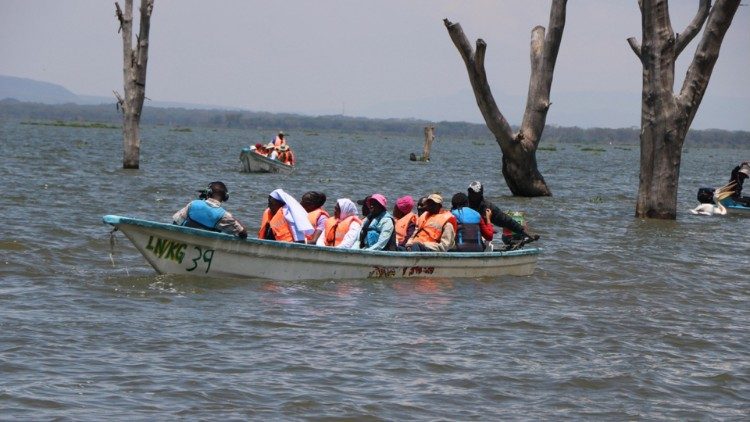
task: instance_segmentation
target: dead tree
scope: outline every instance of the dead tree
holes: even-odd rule
[[[133,0],[125,0],[125,8],[124,12],[116,2],[116,15],[120,24],[118,32],[122,32],[123,51],[124,98],[115,91],[118,102],[118,108],[123,112],[123,130],[124,144],[123,169],[139,169],[140,143],[139,124],[145,95],[146,73],[148,56],[150,21],[155,0],[141,0],[140,11],[140,26],[135,46],[132,45]]]
[[[740,4],[740,0],[719,0],[712,6],[710,0],[700,0],[697,14],[682,33],[674,34],[670,20],[667,0],[638,0],[642,18],[642,45],[634,37],[627,40],[642,64],[642,103],[640,145],[640,180],[635,215],[640,218],[676,219],[678,183],[682,149],[686,136],[704,95],[724,37]],[[675,62],[679,55],[706,23],[706,27],[689,67],[681,89],[677,95],[673,93]]]
[[[425,126],[424,129],[424,135],[425,137],[423,149],[423,154],[422,161],[430,161],[430,153],[432,144],[435,138],[434,133],[434,126]]]
[[[546,121],[547,112],[551,104],[550,95],[554,69],[565,24],[566,8],[567,0],[553,0],[547,32],[543,26],[536,26],[531,33],[531,72],[526,107],[520,130],[515,133],[499,109],[491,92],[484,67],[486,44],[481,38],[476,41],[476,52],[472,48],[459,23],[452,23],[447,19],[443,20],[452,40],[464,60],[477,103],[487,125],[501,148],[502,158],[502,173],[509,188],[513,195],[530,197],[543,196],[551,196],[551,192],[537,167],[536,153]]]

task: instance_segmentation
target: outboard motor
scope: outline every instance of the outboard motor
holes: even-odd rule
[[[715,188],[707,187],[700,187],[697,194],[697,199],[700,203],[705,204],[709,204],[713,203],[713,199]]]

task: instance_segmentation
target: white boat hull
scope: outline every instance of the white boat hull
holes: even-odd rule
[[[240,159],[243,172],[258,172],[273,173],[290,174],[294,172],[295,167],[290,165],[285,164],[279,161],[270,159],[266,157],[256,153],[248,148],[243,148],[240,155]]]
[[[165,274],[186,274],[208,277],[254,278],[289,281],[300,280],[330,280],[380,278],[459,278],[496,277],[506,275],[524,276],[533,274],[540,249],[529,248],[506,252],[447,253],[435,252],[394,252],[349,250],[300,244],[252,239],[243,240],[229,235],[173,225],[109,215],[103,218],[104,222],[113,225],[127,236],[157,272]]]

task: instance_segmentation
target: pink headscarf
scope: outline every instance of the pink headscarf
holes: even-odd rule
[[[414,205],[414,201],[412,197],[408,195],[396,199],[396,206],[402,213],[407,214],[412,211]]]

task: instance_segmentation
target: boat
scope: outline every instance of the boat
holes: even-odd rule
[[[741,215],[750,216],[750,207],[744,205],[744,204],[737,202],[731,198],[726,198],[721,200],[720,203],[726,208],[727,214],[734,215]]]
[[[240,156],[243,172],[247,172],[254,173],[258,172],[271,173],[290,174],[294,172],[295,166],[286,164],[280,161],[273,160],[260,154],[256,153],[248,147],[243,147]]]
[[[533,274],[541,249],[532,247],[500,252],[401,252],[354,250],[256,239],[243,239],[227,234],[115,215],[105,215],[103,222],[124,233],[158,273],[190,275],[218,278],[251,278],[282,281],[411,278],[473,278],[507,276],[525,276]]]

